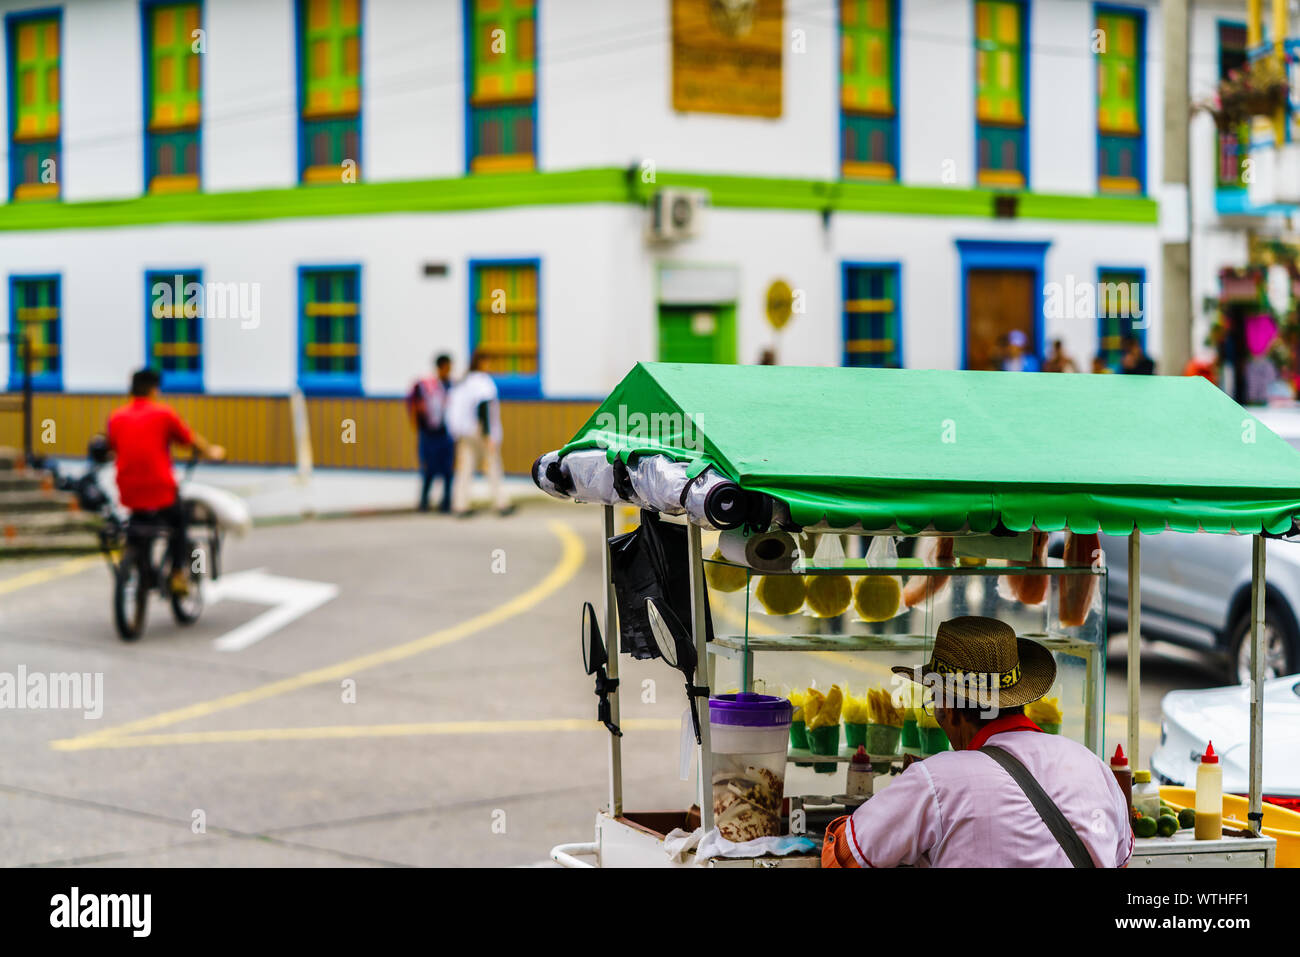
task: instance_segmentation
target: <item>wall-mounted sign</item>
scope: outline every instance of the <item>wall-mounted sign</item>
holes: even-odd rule
[[[780,330],[789,320],[793,313],[793,291],[791,286],[783,280],[774,280],[767,289],[765,309],[768,321],[775,329]]]
[[[779,117],[782,113],[783,0],[673,0],[673,109],[680,111],[768,117]]]

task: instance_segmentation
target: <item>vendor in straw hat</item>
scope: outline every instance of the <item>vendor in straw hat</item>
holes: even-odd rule
[[[1109,768],[1089,750],[1067,737],[1045,733],[1024,714],[1024,706],[1050,691],[1057,673],[1051,652],[1033,640],[1017,637],[1011,626],[989,617],[959,617],[940,624],[930,660],[918,668],[894,667],[895,674],[926,687],[927,705],[954,748],[914,763],[854,813],[831,822],[823,849],[823,866],[1069,867],[1074,866],[1124,867],[1131,854],[1133,837],[1125,798]]]

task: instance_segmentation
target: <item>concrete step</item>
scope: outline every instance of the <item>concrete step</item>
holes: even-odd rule
[[[24,535],[8,538],[0,537],[0,560],[41,555],[65,555],[82,554],[99,551],[99,544],[97,536],[83,532],[52,535]]]
[[[0,471],[0,492],[21,491],[27,491],[53,488],[52,478],[46,474],[25,470],[13,470],[11,471]]]
[[[17,512],[55,511],[68,511],[76,508],[76,496],[67,492],[46,491],[39,488],[20,490],[6,490],[0,486],[0,523],[6,514]]]
[[[0,541],[30,534],[49,535],[70,532],[94,531],[100,524],[99,517],[78,511],[66,510],[53,511],[16,512],[0,514]]]

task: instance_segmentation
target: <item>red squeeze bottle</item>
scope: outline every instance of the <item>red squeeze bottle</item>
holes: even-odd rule
[[[1132,773],[1126,756],[1121,745],[1117,745],[1116,751],[1110,760],[1110,768],[1115,777],[1118,784],[1125,797],[1130,816],[1132,815]]]

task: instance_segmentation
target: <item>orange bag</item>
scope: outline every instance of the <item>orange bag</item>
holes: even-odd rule
[[[1060,576],[1059,587],[1059,621],[1062,626],[1069,627],[1082,625],[1086,619],[1098,586],[1098,577],[1094,575],[1082,576]],[[1067,531],[1065,536],[1064,555],[1064,564],[1073,567],[1086,567],[1091,565],[1100,546],[1098,534],[1075,534]]]

